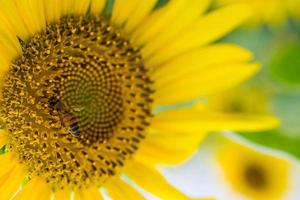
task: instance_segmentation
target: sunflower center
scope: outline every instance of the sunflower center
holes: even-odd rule
[[[245,172],[245,179],[247,183],[250,187],[256,189],[254,190],[259,190],[264,189],[267,185],[267,181],[266,172],[260,166],[254,165],[250,165],[246,167]]]
[[[2,88],[1,112],[10,135],[10,149],[17,154],[21,162],[25,163],[31,175],[40,175],[55,188],[88,186],[92,182],[100,185],[110,176],[114,175],[119,167],[123,165],[126,158],[136,151],[140,140],[144,138],[144,130],[149,124],[152,100],[152,83],[143,64],[139,50],[131,46],[130,42],[126,39],[106,21],[98,17],[86,16],[70,16],[60,19],[57,23],[49,24],[43,32],[35,34],[25,42],[20,41],[22,45],[23,53],[13,61]]]

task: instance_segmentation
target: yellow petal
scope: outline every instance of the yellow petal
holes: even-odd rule
[[[21,50],[17,37],[28,36],[28,32],[22,21],[22,20],[18,14],[17,16],[17,9],[13,1],[3,1],[5,2],[1,2],[0,13],[0,65],[1,65],[0,69],[0,73],[1,77],[2,77],[4,73],[8,70],[11,60],[17,56],[21,51]]]
[[[206,135],[206,133],[191,134],[187,134],[181,133],[181,134],[169,132],[167,133],[161,133],[149,134],[140,146],[139,150],[137,152],[134,156],[134,159],[149,165],[165,164],[170,165],[179,164],[185,161],[193,155],[198,149],[199,145]]]
[[[138,185],[142,188],[156,196],[162,199],[167,200],[184,200],[191,199],[179,191],[174,187],[168,183],[165,179],[158,171],[153,168],[132,160],[129,166],[125,168],[125,172],[129,177],[131,179]]]
[[[151,77],[157,82],[161,81],[165,81],[167,79],[181,78],[181,76],[185,76],[186,74],[198,72],[203,69],[217,65],[229,63],[240,63],[249,61],[253,58],[253,54],[247,50],[232,44],[228,44],[222,43],[224,44],[214,44],[204,48],[200,48],[189,52],[182,55],[156,68],[154,67]]]
[[[14,199],[19,200],[50,200],[51,194],[52,192],[49,186],[42,180],[38,178],[33,178],[35,179],[30,180],[17,195]]]
[[[3,78],[4,74],[9,70],[9,65],[10,67],[9,63],[10,64],[8,59],[3,57],[2,58],[3,54],[2,53],[2,56],[0,56],[0,78]],[[2,52],[2,49],[5,49],[0,46],[0,52]],[[1,82],[0,84],[2,84]]]
[[[91,0],[91,12],[96,15],[99,14],[101,14],[105,6],[106,2],[106,0]]]
[[[156,53],[157,50],[163,47],[163,46],[180,37],[180,33],[186,29],[190,25],[198,19],[199,19],[202,13],[207,9],[210,4],[211,0],[190,0],[182,9],[174,19],[169,23],[164,26],[156,36],[147,43],[145,45],[142,50],[142,54],[144,58],[145,59],[146,59],[150,56]]]
[[[157,0],[148,0],[146,1],[139,1],[137,4],[135,9],[130,12],[128,19],[125,25],[124,30],[129,33],[130,33],[142,22],[144,22],[144,20],[150,13],[156,4],[157,2]]]
[[[146,199],[133,188],[131,186],[120,179],[118,178],[114,178],[104,187],[106,187],[109,193],[109,196],[114,200],[124,200],[124,198],[132,200],[144,200]]]
[[[258,71],[261,65],[256,64],[230,63],[232,64],[227,64],[212,66],[202,69],[200,68],[196,70],[185,73],[182,73],[182,70],[178,71],[179,72],[179,76],[174,75],[169,77],[162,78],[155,83],[156,92],[154,94],[154,98],[157,104],[165,104],[176,103],[180,102],[187,101],[203,96],[211,95],[227,90],[236,86],[248,79]],[[173,69],[172,73],[177,74]]]
[[[7,132],[5,130],[1,129],[0,132],[0,148],[6,144],[7,142]]]
[[[44,5],[43,1],[39,0],[15,0],[16,8],[17,8],[16,12],[19,13],[20,16],[23,21],[23,22],[30,34],[31,35],[32,35],[41,30],[46,26],[46,19],[44,13]]]
[[[12,35],[15,33],[7,31],[3,32],[0,31],[0,48],[1,56],[2,58],[7,60],[10,62],[12,58],[16,57],[20,52],[21,54],[21,48],[19,42],[17,39],[16,35]]]
[[[62,16],[70,14],[73,14],[75,12],[74,3],[75,0],[53,0],[50,2],[54,7],[51,9],[54,11],[55,15],[54,14],[54,19],[58,19]],[[48,3],[47,4],[48,6]]]
[[[63,9],[68,2],[71,2],[67,0],[63,1],[59,0],[52,0],[50,1],[45,1],[45,17],[47,22],[50,23],[54,21],[56,21],[61,17],[63,10]],[[68,6],[70,6],[69,3]]]
[[[90,5],[90,0],[74,0],[74,8],[75,14],[85,14],[87,11]]]
[[[17,43],[17,37],[13,38],[9,34],[11,33],[1,33],[0,31],[0,65],[1,63],[0,70],[1,74],[3,74],[8,71],[9,67],[10,67],[10,63],[21,51],[19,48],[19,44],[15,44]]]
[[[64,15],[77,14],[84,14],[87,12],[90,5],[94,5],[93,9],[99,9],[100,5],[100,1],[99,4],[91,4],[90,0],[50,0],[52,1],[47,1],[47,3],[45,3],[45,14],[47,22],[51,22],[56,21]]]
[[[187,109],[179,109],[172,111],[161,113],[154,117],[151,126],[152,129],[163,131],[168,131],[176,133],[180,133],[184,132],[194,134],[200,133],[204,131],[222,131],[226,130],[237,131],[248,131],[252,132],[255,131],[266,130],[279,127],[279,123],[278,119],[271,116],[261,115],[238,114],[226,113],[210,112],[206,110],[197,110],[194,108],[189,108]]]
[[[13,197],[20,187],[25,177],[25,173],[23,167],[17,161],[13,156],[12,153],[7,153],[0,156],[0,199],[3,200],[9,199]]]
[[[7,177],[15,167],[17,164],[17,163],[14,158],[13,159],[12,153],[5,153],[0,155],[0,179],[6,179]],[[2,186],[3,182],[0,182],[0,187]]]
[[[70,200],[71,196],[71,191],[69,190],[59,190],[55,192],[54,196],[54,200]]]
[[[119,26],[123,25],[129,17],[131,12],[133,12],[139,1],[140,0],[126,0],[128,1],[120,0],[115,0],[114,3],[111,20],[113,23]]]
[[[187,3],[187,1],[183,0],[173,0],[168,2],[165,6],[154,12],[133,32],[133,34],[132,38],[135,45],[139,46],[144,44],[152,40],[153,37],[161,32],[161,29],[174,20],[176,17],[181,11]]]
[[[161,49],[155,52],[153,56],[147,60],[147,66],[151,67],[160,65],[168,60],[177,56],[192,49],[208,44],[222,37],[226,34],[231,31],[243,22],[250,15],[249,8],[243,5],[232,5],[213,12],[202,18],[185,29],[187,30],[181,33],[180,32],[180,37],[175,38],[173,41],[166,45]]]
[[[99,189],[95,187],[91,187],[93,188],[84,189],[77,191],[75,191],[74,199],[77,200],[92,200],[90,199],[97,200],[103,200],[102,195],[100,193]]]
[[[14,0],[9,0],[11,1],[1,1],[0,14],[1,18],[0,16],[1,21],[3,20],[7,23],[10,28],[11,34],[14,36],[18,36],[22,38],[27,38],[30,34],[30,32],[26,26],[23,20],[18,11],[16,3]]]

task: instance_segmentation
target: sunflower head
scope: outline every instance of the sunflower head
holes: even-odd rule
[[[225,176],[228,181],[236,191],[252,199],[262,200],[263,199],[279,199],[285,195],[289,188],[290,170],[290,163],[286,160],[261,152],[252,148],[228,139],[226,139],[225,143],[219,150],[218,159]]]
[[[132,47],[129,41],[122,36],[119,31],[111,26],[104,20],[99,17],[85,15],[87,16],[69,16],[61,18],[58,22],[48,24],[43,31],[35,34],[26,41],[20,41],[23,53],[13,61],[9,71],[6,75],[2,89],[1,108],[1,115],[9,133],[9,148],[18,154],[19,159],[26,164],[30,172],[44,177],[46,181],[61,187],[66,184],[80,187],[88,183],[89,178],[93,176],[93,182],[100,184],[109,176],[114,175],[118,166],[122,166],[126,158],[136,150],[140,140],[144,138],[144,129],[148,126],[151,115],[152,93],[152,82],[142,61],[139,49]]]

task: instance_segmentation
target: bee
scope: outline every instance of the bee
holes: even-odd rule
[[[77,118],[74,114],[70,112],[70,110],[64,103],[59,100],[55,98],[50,98],[49,102],[48,102],[50,110],[50,114],[54,112],[52,111],[55,110],[58,112],[60,119],[61,123],[64,127],[68,127],[68,131],[75,137],[80,137],[80,129],[79,124]]]
[[[51,97],[48,102],[48,106],[50,109],[50,114],[53,114],[53,110],[57,110],[55,111],[61,112],[63,111],[65,107],[63,103],[59,100],[53,97]]]
[[[62,124],[66,127],[68,127],[69,133],[70,133],[75,137],[80,137],[80,130],[78,121],[75,115],[70,113],[69,113],[62,115]]]

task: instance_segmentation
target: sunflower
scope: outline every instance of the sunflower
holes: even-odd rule
[[[216,0],[217,4],[224,5],[232,3],[245,3],[252,7],[253,13],[253,15],[249,21],[249,24],[254,25],[258,25],[262,23],[266,23],[272,26],[276,26],[281,25],[285,22],[286,22],[289,16],[294,12],[294,15],[298,15],[296,11],[297,10],[298,12],[299,8],[299,0],[245,0]]]
[[[240,130],[264,129],[278,125],[277,119],[266,116],[252,118],[231,116],[230,113],[211,113],[205,108],[197,110],[192,107],[181,107],[177,109],[157,109],[167,105],[174,105],[231,88],[248,78],[258,70],[259,65],[249,63],[253,56],[246,50],[231,44],[211,44],[243,22],[249,15],[248,8],[242,5],[232,5],[205,14],[211,0],[172,0],[158,7],[157,0],[140,1],[136,0],[125,1],[83,0],[2,0],[0,11],[0,35],[1,96],[0,171],[0,200],[7,200],[12,198],[33,200],[40,199],[103,199],[103,192],[113,199],[145,199],[134,187],[138,186],[162,199],[190,199],[166,181],[156,168],[160,164],[179,164],[193,154],[207,131],[215,131],[227,129]]]
[[[288,192],[289,188],[290,173],[291,163],[286,159],[281,158],[274,155],[257,150],[247,144],[243,144],[227,138],[220,149],[218,151],[218,159],[225,177],[236,191],[241,194],[246,196],[250,199],[257,200],[262,200],[269,199],[267,200],[283,199],[284,195]]]

